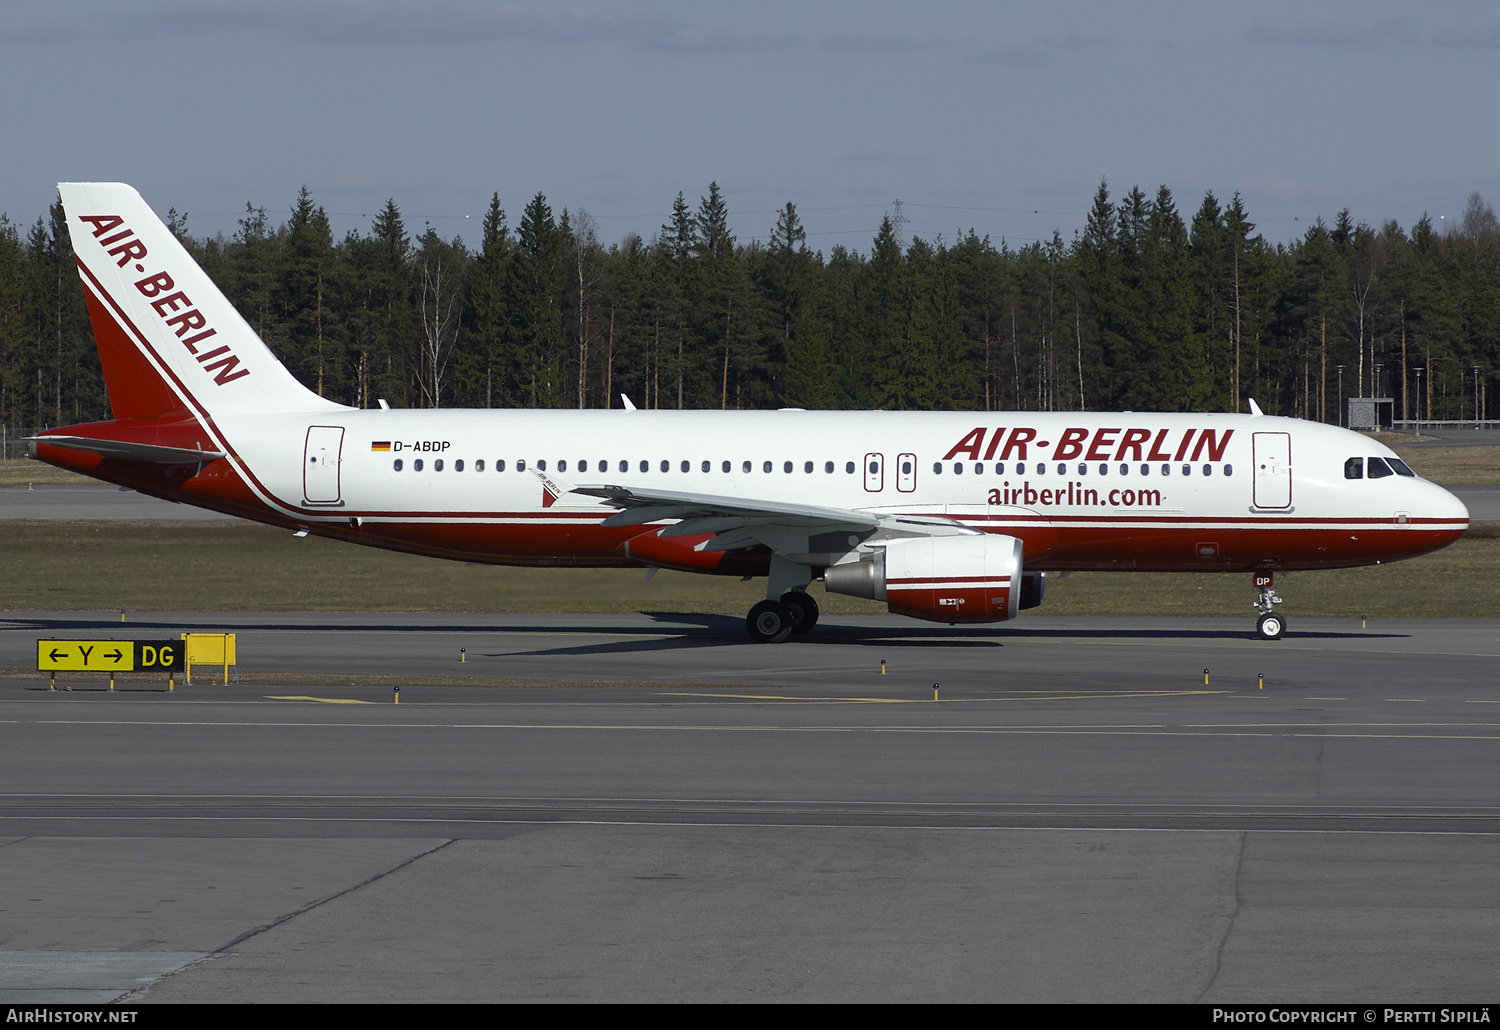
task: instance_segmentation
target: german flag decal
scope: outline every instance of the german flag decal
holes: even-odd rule
[[[371,443],[371,452],[389,452],[391,449],[391,441],[377,441]]]

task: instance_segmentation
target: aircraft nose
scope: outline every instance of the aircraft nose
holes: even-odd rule
[[[1470,513],[1463,501],[1444,488],[1436,487],[1436,491],[1441,496],[1436,506],[1438,516],[1453,521],[1460,521],[1467,524],[1470,518]]]
[[[1430,482],[1423,482],[1424,494],[1421,499],[1421,515],[1428,519],[1444,524],[1441,528],[1454,530],[1454,540],[1467,529],[1470,519],[1469,510],[1462,500],[1446,489]]]

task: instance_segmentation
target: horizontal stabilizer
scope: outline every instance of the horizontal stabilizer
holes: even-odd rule
[[[127,441],[107,440],[81,436],[48,435],[27,438],[29,452],[34,457],[38,442],[71,450],[88,451],[100,454],[106,457],[160,464],[203,464],[224,457],[224,453],[219,451],[167,446]]]

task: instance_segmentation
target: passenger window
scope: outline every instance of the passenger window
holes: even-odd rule
[[[1206,477],[1212,475],[1212,466],[1209,464],[1203,464],[1202,474]]]
[[[688,473],[691,469],[691,463],[687,460],[682,460],[680,464],[680,471],[683,473]]]
[[[547,464],[545,460],[538,460],[536,464],[538,470],[544,473],[547,469]]]
[[[413,466],[414,471],[419,472],[423,471],[424,463],[422,458],[414,459]]]
[[[439,458],[434,460],[434,471],[441,472],[444,468],[444,459]]]
[[[721,467],[721,471],[726,474],[731,472],[732,465],[730,461],[724,460]]]
[[[497,473],[504,473],[506,466],[506,461],[503,459],[497,459],[495,466]]]
[[[1185,476],[1190,476],[1191,472],[1191,466],[1188,464],[1184,464],[1182,467],[1182,474]]]
[[[943,466],[942,466],[941,462],[935,462],[933,466],[933,474],[941,474]]]
[[[454,468],[456,472],[462,472],[464,469],[464,463],[463,459],[457,459],[454,463]]]
[[[618,471],[621,473],[628,473],[629,467],[628,460],[620,459],[618,466]]]
[[[768,474],[772,472],[773,468],[773,463],[768,460],[763,462],[763,473]]]
[[[984,466],[981,462],[976,462],[974,466],[974,473],[977,475],[982,474],[984,470]]]
[[[557,470],[561,473],[567,471],[567,460],[560,460],[557,464]]]
[[[1121,462],[1119,471],[1121,475],[1128,475],[1129,471],[1129,464]]]
[[[846,469],[845,467],[846,474],[854,474],[855,470],[855,463],[851,461],[846,463]]]
[[[1363,459],[1359,457],[1351,457],[1344,462],[1344,478],[1347,480],[1357,480],[1363,478]]]
[[[1037,475],[1045,475],[1047,466],[1044,462],[1037,462],[1035,471]]]
[[[1018,462],[1016,466],[1016,475],[1024,475],[1026,471],[1026,467],[1024,462]]]
[[[997,462],[995,467],[995,471],[997,475],[1003,475],[1005,471],[1005,467],[1003,462]]]
[[[1150,471],[1150,465],[1143,462],[1140,469],[1140,474],[1143,476],[1148,476]]]
[[[804,461],[804,473],[809,474],[813,472],[814,464],[812,461]]]
[[[827,461],[824,468],[825,474],[832,474],[835,469],[834,463],[831,461]]]
[[[524,472],[526,469],[526,463],[524,459],[518,459],[516,463],[516,472]]]
[[[1100,475],[1103,476],[1108,474],[1108,469],[1109,467],[1107,463],[1101,463],[1098,470]]]
[[[750,461],[744,461],[742,465],[742,472],[747,474],[752,471],[752,465]]]
[[[963,471],[963,465],[959,462],[955,462],[953,469],[955,475],[961,475]]]
[[[485,469],[485,462],[482,458],[475,461],[475,471],[482,473]]]
[[[1057,464],[1057,474],[1062,475],[1066,475],[1067,468],[1065,464],[1061,462]]]
[[[708,473],[711,471],[711,463],[708,459],[701,462],[701,472]]]
[[[1226,464],[1223,469],[1223,474],[1226,478],[1232,476],[1233,469],[1231,464]]]
[[[910,475],[913,469],[912,462],[908,461],[903,461],[901,467],[901,475]]]
[[[585,459],[578,462],[577,468],[580,473],[586,473],[588,470],[588,461]]]
[[[666,473],[670,471],[670,464],[669,460],[664,459],[660,461],[660,468],[661,472]]]
[[[1163,463],[1161,469],[1161,474],[1164,476],[1169,476],[1171,468],[1170,464]]]
[[[1378,457],[1372,457],[1367,460],[1368,477],[1372,479],[1385,478],[1395,474],[1384,460]]]
[[[1078,467],[1078,471],[1079,475],[1086,475],[1088,467],[1086,463],[1080,463]]]
[[[649,460],[643,459],[639,461],[639,469],[641,473],[648,473],[650,466]]]
[[[784,461],[783,465],[783,469],[784,473],[788,474],[793,471],[793,463],[790,461]]]
[[[393,467],[394,467],[394,471],[398,472],[402,471],[403,467],[403,460],[398,458],[394,460]]]

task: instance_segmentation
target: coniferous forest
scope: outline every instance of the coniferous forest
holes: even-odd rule
[[[304,187],[282,225],[249,203],[232,237],[195,238],[174,210],[168,223],[261,337],[310,389],[347,405],[428,407],[618,407],[623,392],[640,408],[818,408],[1244,411],[1253,397],[1266,412],[1336,422],[1339,396],[1393,396],[1396,418],[1493,419],[1500,364],[1500,223],[1484,199],[1474,193],[1457,228],[1441,235],[1425,217],[1412,226],[1355,224],[1346,210],[1287,244],[1266,241],[1237,194],[1225,202],[1209,193],[1187,214],[1166,187],[1116,196],[1101,182],[1082,233],[1016,247],[968,232],[952,239],[902,239],[899,219],[885,218],[866,253],[841,247],[814,253],[794,204],[782,207],[764,242],[739,243],[729,229],[728,202],[714,183],[695,205],[679,194],[656,238],[603,243],[587,212],[555,211],[539,193],[513,215],[494,196],[476,241],[412,233],[392,199],[361,233],[334,240],[327,215]],[[0,425],[39,427],[108,418],[109,408],[60,205],[56,205],[27,229],[0,215]]]

